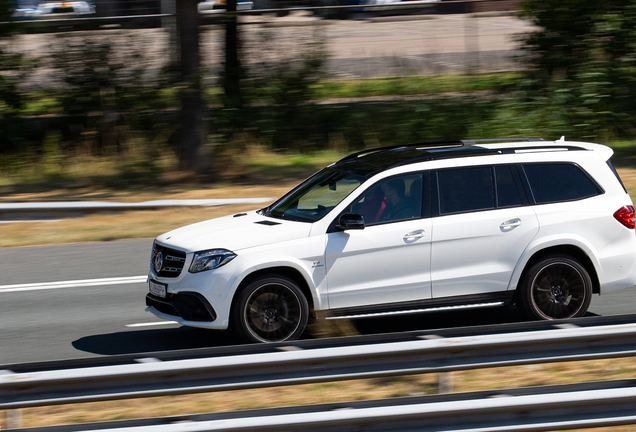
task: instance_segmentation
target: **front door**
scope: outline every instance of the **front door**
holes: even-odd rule
[[[428,198],[423,201],[430,203],[427,182],[423,182],[423,175],[419,173],[395,177],[381,181],[367,189],[354,203],[349,210],[364,215],[366,225],[364,229],[331,232],[326,235],[326,269],[330,309],[404,302],[431,298],[430,265],[431,241],[431,220],[428,216],[428,205],[423,206],[422,194]],[[377,198],[377,204],[370,201]]]

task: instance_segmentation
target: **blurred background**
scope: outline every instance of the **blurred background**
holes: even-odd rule
[[[337,155],[364,148],[413,142],[467,138],[528,136],[613,143],[628,142],[636,137],[635,121],[636,1],[528,0],[417,1],[371,0],[105,0],[82,1],[0,0],[0,183],[0,193],[12,192],[16,183],[68,185],[113,181],[113,186],[174,181],[175,175],[207,181],[247,181],[260,162],[280,154],[315,155],[325,151]],[[249,168],[244,166],[246,158],[257,158]],[[622,160],[629,162],[630,152],[625,149]]]

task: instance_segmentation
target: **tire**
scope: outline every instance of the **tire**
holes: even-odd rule
[[[591,302],[592,288],[592,281],[588,272],[580,262],[571,257],[564,255],[553,255],[545,258],[532,265],[522,279],[517,304],[521,311],[531,319],[545,320],[564,319],[579,317],[585,314]]]
[[[287,277],[275,275],[260,278],[248,285],[239,295],[232,314],[232,328],[239,338],[247,342],[267,343],[280,342],[299,338],[305,330],[309,315],[309,306],[306,298],[296,283]]]

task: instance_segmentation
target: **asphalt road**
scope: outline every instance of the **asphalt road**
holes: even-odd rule
[[[153,315],[144,312],[147,286],[144,282],[122,283],[109,285],[89,286],[81,282],[71,287],[73,281],[142,276],[147,274],[152,239],[110,242],[0,249],[0,265],[2,269],[0,280],[0,364],[28,362],[175,349],[192,348],[226,343],[225,335],[184,328],[173,324],[144,327],[135,325],[160,322]],[[42,285],[44,282],[70,282],[62,287]],[[36,284],[33,289],[23,284]]]
[[[142,239],[111,242],[0,249],[0,365],[76,358],[229,345],[237,343],[225,333],[188,328],[162,322],[144,311],[147,286],[142,280],[147,271],[152,239]],[[361,333],[372,333],[491,324],[524,321],[514,307],[509,308],[429,314],[388,319],[365,320],[354,323]],[[617,315],[634,313],[636,302],[636,287],[615,293],[594,297],[588,315]],[[116,284],[91,286],[86,282],[77,282],[107,278]],[[54,286],[50,282],[66,282]],[[138,277],[131,282],[127,278]]]

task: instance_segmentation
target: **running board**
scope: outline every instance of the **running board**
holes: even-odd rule
[[[444,311],[460,310],[486,308],[498,307],[506,305],[506,301],[496,301],[498,302],[471,304],[447,306],[434,307],[415,309],[394,311],[380,312],[366,313],[338,316],[331,316],[325,318],[328,320],[351,319],[367,318],[411,314]]]

